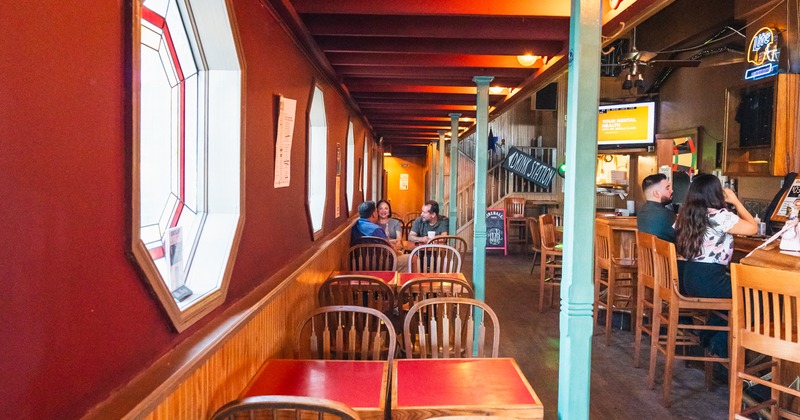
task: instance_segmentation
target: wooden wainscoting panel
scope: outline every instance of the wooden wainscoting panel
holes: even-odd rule
[[[207,418],[217,409],[228,401],[236,399],[267,359],[293,357],[294,331],[302,316],[317,306],[316,296],[319,286],[333,270],[340,270],[340,258],[349,246],[350,230],[349,222],[326,240],[316,244],[314,248],[291,263],[277,275],[265,280],[265,284],[224,312],[208,326],[195,333],[196,337],[182,343],[143,372],[127,386],[86,414],[86,419],[115,418],[146,419],[196,419]],[[276,285],[269,291],[270,284]]]

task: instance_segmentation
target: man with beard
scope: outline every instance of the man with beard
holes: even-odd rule
[[[642,188],[646,201],[637,214],[637,227],[639,231],[655,235],[659,238],[674,243],[676,238],[676,234],[673,225],[676,218],[676,214],[666,206],[672,202],[672,198],[673,192],[671,183],[665,174],[657,173],[646,177],[642,183]]]

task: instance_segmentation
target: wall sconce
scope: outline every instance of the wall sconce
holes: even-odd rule
[[[533,65],[539,57],[539,56],[534,55],[530,54],[526,54],[524,55],[518,55],[517,58],[518,61],[522,66],[529,67]]]

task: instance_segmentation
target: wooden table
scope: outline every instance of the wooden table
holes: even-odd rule
[[[385,282],[390,285],[396,284],[397,271],[357,271],[353,270],[351,271],[334,271],[330,274],[328,278],[336,276],[345,275],[363,275],[377,277]]]
[[[633,216],[611,216],[609,217],[597,217],[595,222],[608,224],[611,228],[614,236],[614,240],[619,246],[619,252],[614,254],[621,259],[636,260],[636,234],[638,230],[637,225],[637,217]]]
[[[392,396],[391,413],[393,419],[422,419],[435,416],[467,415],[494,416],[504,416],[518,418],[534,418],[538,419],[543,417],[543,405],[513,359],[509,358],[496,358],[492,359],[405,359],[393,361]]]
[[[796,271],[800,270],[800,254],[792,252],[782,252],[779,247],[780,240],[776,240],[765,247],[751,252],[753,253],[741,259],[740,263],[747,265],[791,271]],[[739,237],[735,237],[735,243],[743,241]]]
[[[341,402],[351,407],[364,419],[383,419],[386,406],[387,388],[389,376],[389,363],[385,361],[298,360],[273,359],[265,363],[241,395],[240,398],[262,395],[277,395],[304,396],[327,399]]]
[[[467,281],[463,273],[399,273],[396,283],[397,287],[399,288],[409,281],[414,279],[425,278],[450,278],[462,280]]]

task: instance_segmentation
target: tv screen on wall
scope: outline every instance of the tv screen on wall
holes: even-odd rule
[[[654,145],[655,137],[655,102],[650,101],[632,103],[605,105],[599,106],[598,125],[598,148],[605,149],[641,148]]]

